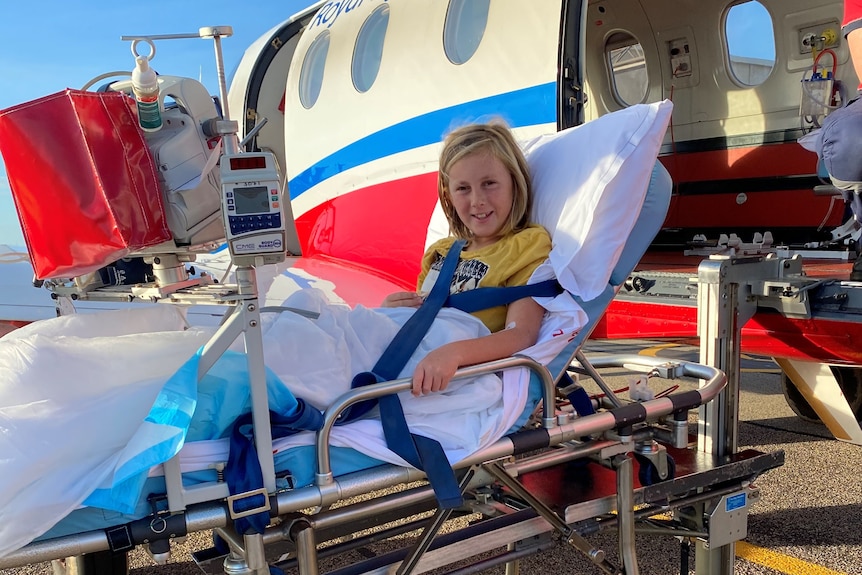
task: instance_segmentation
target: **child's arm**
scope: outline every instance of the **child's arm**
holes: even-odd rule
[[[418,364],[413,376],[413,395],[420,395],[445,390],[457,368],[508,357],[535,344],[545,309],[529,297],[509,304],[507,311],[506,324],[507,328],[484,337],[448,343],[432,351]]]

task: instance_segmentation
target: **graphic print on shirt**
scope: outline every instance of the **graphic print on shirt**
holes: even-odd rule
[[[457,267],[450,285],[450,295],[474,289],[479,286],[482,279],[487,275],[489,268],[487,264],[479,260],[473,259],[460,260]],[[430,285],[434,285],[441,269],[445,258],[438,253],[436,259],[430,268],[426,282],[431,282]]]

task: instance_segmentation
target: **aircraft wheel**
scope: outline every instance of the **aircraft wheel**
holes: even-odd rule
[[[667,458],[667,477],[663,479],[660,477],[658,469],[652,461],[644,457],[637,457],[639,465],[638,478],[641,486],[647,486],[656,484],[674,479],[675,475],[675,461],[668,453]]]
[[[820,418],[799,390],[786,374],[782,372],[781,377],[781,384],[783,393],[786,401],[790,408],[797,416],[805,421],[816,423],[821,422]]]
[[[831,369],[853,413],[858,421],[862,421],[862,368],[857,367],[837,366],[833,366]]]
[[[862,368],[841,366],[833,366],[831,369],[857,421],[862,421]],[[802,394],[783,372],[781,378],[782,390],[788,404],[797,416],[806,421],[817,423],[821,421],[819,416],[810,405]]]

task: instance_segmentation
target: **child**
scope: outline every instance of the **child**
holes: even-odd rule
[[[450,286],[450,294],[479,287],[494,287],[524,285],[538,266],[547,259],[551,246],[550,236],[542,226],[529,223],[532,203],[532,192],[527,163],[510,130],[500,123],[467,125],[452,132],[445,140],[441,154],[438,181],[438,195],[453,235],[434,243],[424,254],[418,283],[420,292],[399,292],[389,295],[383,303],[385,307],[409,306],[418,308],[434,284],[446,253],[456,239],[468,240]],[[445,390],[457,368],[507,357],[535,344],[545,311],[530,297],[476,313],[492,333],[485,337],[446,344],[428,354],[418,365],[413,376],[413,395],[420,395]]]

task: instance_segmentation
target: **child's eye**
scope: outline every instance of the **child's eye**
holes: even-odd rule
[[[468,191],[468,187],[466,186],[458,186],[455,188],[455,192],[458,193],[465,193]]]

